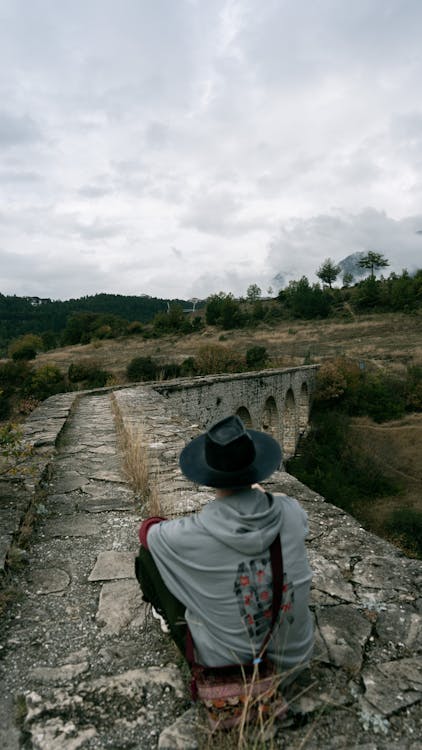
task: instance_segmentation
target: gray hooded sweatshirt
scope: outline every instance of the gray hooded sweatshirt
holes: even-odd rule
[[[304,541],[308,531],[306,514],[296,500],[284,495],[274,495],[272,504],[263,492],[257,489],[245,489],[233,495],[212,501],[196,514],[152,525],[148,533],[148,547],[167,587],[186,607],[186,619],[194,641],[197,661],[210,667],[247,662],[259,653],[271,620],[272,578],[269,548],[276,535],[280,533],[284,568],[283,600],[279,618],[267,652],[270,659],[282,670],[292,670],[310,661],[313,643],[313,626],[308,604],[312,572],[308,563]]]

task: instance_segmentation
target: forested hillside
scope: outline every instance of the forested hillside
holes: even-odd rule
[[[57,335],[65,329],[68,317],[73,314],[82,312],[112,314],[129,321],[148,322],[159,312],[167,309],[167,300],[146,296],[127,296],[111,294],[100,294],[62,301],[47,301],[40,304],[33,304],[30,298],[13,296],[7,296],[0,294],[0,354],[5,353],[8,343],[13,339],[28,332],[39,334],[50,332]],[[172,303],[178,303],[186,307],[189,303],[182,300],[172,300]]]

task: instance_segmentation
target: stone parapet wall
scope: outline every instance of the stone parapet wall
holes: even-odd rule
[[[215,376],[180,380],[170,384],[154,385],[155,389],[169,400],[181,414],[205,427],[231,414],[239,414],[247,425],[253,428],[270,432],[281,444],[285,458],[289,458],[294,454],[299,437],[307,427],[315,381],[317,366],[309,366],[286,369],[276,369],[257,372]]]

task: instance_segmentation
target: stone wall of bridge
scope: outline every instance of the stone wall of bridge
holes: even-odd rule
[[[238,374],[211,376],[155,385],[155,390],[170,400],[180,413],[203,427],[208,427],[214,422],[231,414],[238,414],[248,427],[269,432],[282,444],[284,458],[289,458],[294,454],[299,438],[304,432],[308,424],[312,394],[314,389],[317,366],[309,366]]]

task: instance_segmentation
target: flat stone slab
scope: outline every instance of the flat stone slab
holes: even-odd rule
[[[70,492],[83,487],[89,482],[88,478],[80,475],[80,474],[74,471],[69,471],[61,475],[55,476],[55,481],[59,486],[62,493]]]
[[[35,585],[38,594],[46,595],[47,594],[63,592],[68,586],[71,580],[69,574],[65,571],[59,568],[41,568],[37,569],[31,569],[30,576],[31,582]]]
[[[382,663],[363,670],[362,677],[365,688],[363,704],[369,703],[381,715],[388,716],[422,699],[422,660],[415,658],[407,658]]]
[[[142,597],[142,593],[137,580],[125,579],[124,580],[105,583],[102,588],[96,618],[99,625],[103,626],[104,633],[110,635],[117,635],[127,628],[136,628],[144,624],[147,606]]]
[[[338,667],[342,667],[352,673],[357,673],[361,667],[363,658],[363,649],[370,635],[372,627],[371,622],[351,605],[339,605],[326,608],[317,613],[318,628],[328,652],[330,662]]]
[[[118,511],[133,510],[133,500],[124,495],[120,497],[118,493],[113,497],[105,498],[88,497],[84,497],[79,503],[80,508],[87,512],[92,514],[113,511]]]
[[[134,566],[135,554],[131,552],[118,551],[114,550],[101,552],[98,556],[96,562],[88,578],[89,581],[99,581],[119,579],[136,579],[135,575]]]
[[[404,646],[409,649],[416,649],[422,645],[422,615],[417,613],[407,604],[400,605],[395,603],[390,603],[387,610],[381,611],[378,615],[376,623],[376,631],[381,643],[386,643],[393,642]]]
[[[309,550],[309,561],[314,574],[313,579],[313,588],[347,602],[355,602],[356,600],[352,585],[346,580],[338,565],[328,560],[321,554],[317,553],[313,550]]]
[[[89,517],[84,514],[80,514],[72,518],[61,518],[48,521],[45,528],[45,537],[78,537],[93,536],[100,532],[100,524],[94,519]]]

